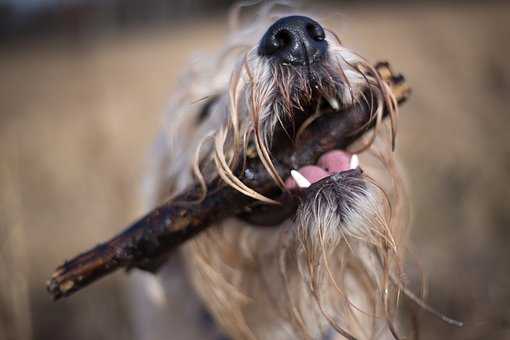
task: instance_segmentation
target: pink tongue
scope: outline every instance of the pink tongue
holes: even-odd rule
[[[319,159],[316,165],[309,165],[299,168],[298,170],[310,183],[314,183],[333,174],[344,171],[349,170],[351,155],[346,152],[339,150],[332,150],[322,155]],[[298,188],[296,181],[291,177],[288,177],[285,182],[285,187],[290,190]]]
[[[332,150],[322,155],[319,159],[317,165],[325,170],[331,174],[332,174],[344,171],[349,170],[351,157],[352,155],[340,150]]]

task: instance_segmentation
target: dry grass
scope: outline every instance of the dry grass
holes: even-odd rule
[[[225,31],[219,22],[193,22],[193,27],[161,28],[129,35],[107,37],[94,41],[49,41],[3,51],[0,55],[0,330],[0,339],[128,339],[132,338],[124,293],[124,274],[119,273],[70,299],[54,304],[44,290],[44,282],[52,269],[64,259],[109,236],[141,214],[138,191],[146,152],[159,125],[162,112],[181,66],[195,49],[210,50],[219,44]],[[467,327],[457,330],[421,314],[423,339],[508,339],[510,335],[510,259],[508,251],[510,218],[510,144],[507,139],[510,122],[506,100],[510,90],[509,45],[508,4],[462,8],[424,7],[407,7],[403,9],[346,9],[341,16],[329,16],[330,26],[339,26],[346,44],[354,47],[372,60],[386,58],[406,74],[415,91],[412,100],[403,108],[398,145],[408,169],[414,203],[414,234],[416,259],[430,276],[430,301],[442,311],[466,321]]]

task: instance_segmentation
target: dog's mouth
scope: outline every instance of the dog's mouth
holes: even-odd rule
[[[338,216],[339,220],[343,219],[344,213],[343,209],[352,194],[358,194],[363,186],[362,175],[358,155],[341,150],[332,150],[322,155],[314,165],[306,165],[297,169],[290,170],[289,176],[285,179],[285,188],[287,192],[280,196],[281,205],[277,206],[264,204],[253,207],[238,216],[243,220],[253,225],[266,227],[279,225],[286,220],[294,218],[300,209],[309,209],[318,195],[327,196],[334,205],[330,207]]]
[[[362,173],[359,163],[359,155],[340,149],[334,149],[323,154],[313,163],[298,167],[293,167],[291,163],[283,165],[288,169],[288,176],[284,177],[284,192],[279,198],[280,206],[261,204],[242,213],[239,217],[252,225],[265,226],[275,226],[296,215],[297,210],[304,206],[307,201],[312,200],[315,192],[331,190],[331,197],[340,195],[344,196],[349,195],[350,191],[354,192],[356,188],[351,188],[351,178],[359,179]],[[329,115],[342,114],[342,110],[348,105],[331,96],[327,98],[321,97],[321,104],[309,105],[317,107],[313,110],[299,110],[292,115],[294,119],[294,127],[304,125],[304,121],[311,116],[310,112],[319,113],[320,119],[327,120]],[[289,147],[280,134],[280,146]],[[341,193],[334,188],[342,187]],[[337,201],[342,201],[344,197],[338,197]],[[297,144],[299,141],[294,140]]]
[[[297,170],[291,170],[290,175],[285,182],[285,188],[290,191],[294,191],[300,189],[305,189],[325,178],[329,177],[336,174],[345,172],[359,168],[359,160],[358,155],[349,153],[342,150],[332,150],[322,155],[315,165],[307,165],[302,167]]]

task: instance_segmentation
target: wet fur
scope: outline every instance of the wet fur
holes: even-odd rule
[[[321,64],[308,68],[292,68],[274,64],[256,54],[257,40],[277,17],[290,14],[273,12],[271,4],[262,7],[255,23],[242,30],[236,26],[223,52],[216,58],[197,63],[183,79],[179,91],[175,94],[167,123],[157,141],[154,154],[152,171],[146,182],[148,209],[179,192],[193,182],[205,183],[218,176],[243,193],[267,203],[273,203],[271,198],[263,196],[239,182],[231,170],[243,160],[243,151],[253,146],[277,185],[282,186],[283,180],[273,171],[270,151],[276,131],[283,131],[295,139],[300,129],[287,129],[295,114],[319,106],[321,98],[334,95],[346,107],[364,99],[377,102],[373,117],[379,121],[374,133],[370,133],[353,146],[352,150],[364,150],[360,155],[363,175],[342,178],[311,190],[302,201],[295,217],[271,228],[259,228],[235,218],[224,221],[184,245],[180,252],[180,262],[199,299],[225,334],[234,339],[373,339],[396,338],[401,332],[397,321],[398,287],[393,283],[401,277],[406,243],[407,212],[404,186],[393,149],[395,132],[396,110],[387,123],[381,122],[382,106],[396,107],[386,87],[370,75],[370,66],[365,60],[341,44],[333,32],[327,31],[329,55]],[[195,293],[180,291],[169,295],[189,294],[195,302]],[[180,327],[203,327],[200,323],[189,323]],[[162,284],[171,290],[168,278]],[[367,87],[372,96],[365,96]]]

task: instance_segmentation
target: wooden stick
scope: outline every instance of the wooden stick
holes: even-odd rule
[[[201,189],[197,184],[178,196],[155,209],[113,238],[74,258],[57,268],[47,283],[47,289],[54,299],[70,295],[91,283],[120,268],[130,269],[134,267],[152,271],[156,270],[170,252],[211,225],[229,216],[234,216],[259,203],[225,184],[220,178],[208,185],[207,195],[203,201],[193,202],[200,195]],[[313,164],[319,156],[330,150],[346,148],[374,125],[370,115],[371,109],[367,103],[362,103],[344,111],[325,114],[306,129],[300,137],[299,144],[294,146],[284,145],[270,151],[277,161],[276,167],[278,174],[283,178],[287,176],[290,169],[296,169],[307,164]],[[244,171],[238,174],[243,183],[265,195],[274,193],[276,185],[265,169],[259,157],[247,158]],[[399,104],[406,100],[410,92],[402,75],[394,75],[387,63],[380,63],[375,66],[380,76],[390,86]],[[252,175],[247,176],[247,168]]]

